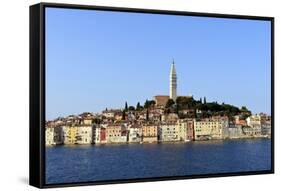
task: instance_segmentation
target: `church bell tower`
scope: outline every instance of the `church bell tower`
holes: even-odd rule
[[[171,66],[170,73],[170,99],[174,99],[172,100],[176,101],[177,95],[177,78],[175,66],[174,61],[173,59],[173,62]]]

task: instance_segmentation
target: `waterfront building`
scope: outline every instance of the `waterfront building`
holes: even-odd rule
[[[249,138],[250,137],[260,137],[261,135],[261,128],[259,128],[248,126],[243,126],[242,128],[244,136],[245,137]]]
[[[247,125],[251,128],[245,128],[247,134],[251,136],[261,136],[262,132],[261,125],[261,115],[257,114],[255,115],[253,115],[247,118],[246,117]]]
[[[78,127],[76,126],[63,126],[63,136],[64,144],[76,144],[77,142],[77,135]]]
[[[182,141],[187,141],[187,121],[185,120],[178,120],[177,122],[179,133],[178,132],[179,136],[179,140]]]
[[[159,141],[164,142],[174,141],[178,141],[180,140],[179,133],[179,125],[178,127],[177,123],[164,123],[166,124],[161,124],[159,128]]]
[[[188,119],[187,122],[187,127],[186,138],[189,142],[190,141],[194,140],[194,124],[193,119]]]
[[[127,142],[127,137],[126,130],[123,125],[119,124],[111,124],[106,127],[106,137],[107,143],[122,143]]]
[[[102,144],[106,143],[106,128],[101,126],[94,125],[93,128],[93,135],[94,143],[97,144]]]
[[[265,136],[271,136],[271,120],[265,120],[267,121],[263,121],[261,124],[261,134]]]
[[[158,126],[153,124],[146,124],[142,126],[142,142],[146,143],[150,143],[157,142],[158,140]]]
[[[101,126],[100,126],[96,124],[94,124],[93,127],[93,143],[98,144],[100,143],[100,141],[101,137],[100,139]]]
[[[106,128],[102,127],[100,129],[100,143],[106,143],[107,142],[106,137]]]
[[[49,146],[50,145],[55,145],[62,144],[63,142],[62,131],[62,127],[60,126],[46,126],[45,131],[45,144]]]
[[[45,142],[46,146],[53,145],[54,145],[54,127],[46,127],[45,130]]]
[[[206,119],[198,120],[194,120],[194,128],[195,140],[201,140],[218,139],[222,139],[227,138],[228,126],[228,120],[222,119],[212,119],[208,118]]]
[[[92,125],[79,125],[81,126],[77,126],[77,134],[76,141],[77,139],[76,143],[79,144],[89,144],[93,143],[93,129]]]
[[[142,129],[140,125],[136,124],[134,124],[130,126],[129,127],[128,140],[130,143],[134,143],[141,142],[142,133]]]
[[[235,124],[231,123],[233,124],[229,124],[228,132],[228,136],[230,139],[245,138],[246,136],[246,135],[243,130],[243,126],[239,124]]]

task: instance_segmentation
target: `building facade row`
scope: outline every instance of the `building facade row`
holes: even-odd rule
[[[252,116],[247,118],[244,123],[238,120],[233,121],[229,121],[227,117],[199,119],[183,119],[173,120],[159,124],[150,123],[152,124],[126,124],[128,123],[114,124],[107,123],[96,125],[92,125],[90,122],[77,125],[67,125],[47,126],[45,130],[45,141],[46,145],[73,144],[98,144],[129,143],[144,143],[167,142],[202,140],[206,140],[234,138],[265,137],[271,136],[271,123],[270,119],[264,119],[260,116]]]

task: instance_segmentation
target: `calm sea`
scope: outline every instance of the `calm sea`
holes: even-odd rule
[[[256,171],[261,170],[271,170],[271,139],[250,139],[244,140],[240,140],[211,141],[201,142],[195,142],[171,144],[134,144],[112,145],[63,146],[49,147],[46,148],[46,184],[59,183],[84,182],[90,181],[109,180],[156,177],[167,176],[177,176],[203,174],[231,172]]]

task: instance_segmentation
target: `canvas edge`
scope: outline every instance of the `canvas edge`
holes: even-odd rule
[[[94,185],[128,183],[147,182],[156,181],[179,180],[185,179],[221,177],[269,174],[274,173],[274,17],[255,16],[211,13],[189,12],[183,11],[165,10],[143,9],[135,8],[115,7],[71,4],[49,3],[40,3],[35,5],[30,6],[30,129],[29,164],[30,168],[29,175],[29,184],[39,188],[47,188]],[[79,182],[56,184],[45,184],[45,137],[44,133],[45,109],[45,7],[80,9],[97,10],[127,12],[148,13],[156,14],[177,15],[221,18],[242,19],[271,21],[271,94],[272,136],[271,143],[272,165],[270,170],[232,173],[206,174],[207,175],[196,175],[168,177],[161,177],[137,179],[119,180],[88,182]],[[39,46],[39,50],[34,47]],[[38,125],[40,126],[38,131]]]

